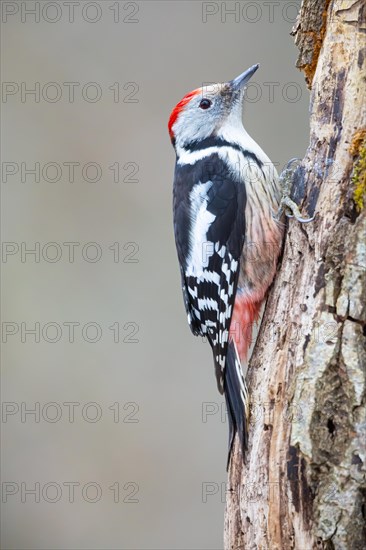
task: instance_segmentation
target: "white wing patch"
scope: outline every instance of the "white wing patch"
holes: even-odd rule
[[[200,283],[205,281],[208,282],[212,282],[216,284],[218,286],[220,286],[220,277],[219,273],[214,272],[207,270],[206,269],[198,279],[199,284]]]
[[[209,259],[213,252],[213,245],[208,240],[207,233],[216,216],[207,210],[207,194],[213,183],[209,181],[205,183],[200,183],[194,186],[190,194],[190,198],[191,210],[190,214],[191,218],[191,226],[189,238],[189,254],[187,262],[186,276],[190,276],[199,277],[203,275],[204,269],[208,267]]]
[[[198,307],[203,310],[208,309],[216,311],[218,311],[218,306],[217,301],[211,298],[201,298],[203,299],[198,299]]]
[[[193,290],[189,285],[188,287],[188,291],[190,295],[194,298],[197,298],[198,295],[197,290],[197,286],[193,287],[195,288]]]

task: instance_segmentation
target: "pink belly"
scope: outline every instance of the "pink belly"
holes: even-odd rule
[[[247,359],[248,350],[252,342],[252,334],[253,326],[258,320],[262,301],[254,301],[243,294],[238,293],[236,296],[229,334],[229,339],[232,339],[235,343],[241,362]]]

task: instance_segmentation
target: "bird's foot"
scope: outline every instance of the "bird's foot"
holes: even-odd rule
[[[287,164],[285,168],[279,176],[279,180],[282,192],[282,196],[277,213],[272,213],[273,217],[279,221],[283,214],[290,218],[295,217],[296,220],[301,223],[308,223],[314,220],[314,217],[310,218],[303,218],[297,204],[290,197],[294,174],[298,167],[302,159],[292,158]]]
[[[295,217],[296,220],[301,223],[308,223],[313,221],[315,217],[307,218],[303,218],[297,204],[287,195],[283,195],[281,199],[280,205],[277,213],[272,214],[276,220],[280,220],[283,214],[290,218]]]

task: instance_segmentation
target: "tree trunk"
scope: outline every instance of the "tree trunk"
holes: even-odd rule
[[[297,65],[304,73],[311,92],[310,143],[306,155],[294,176],[293,197],[304,215],[315,216],[314,222],[305,225],[289,220],[281,264],[267,303],[260,331],[250,363],[248,377],[251,405],[249,445],[243,466],[237,440],[229,472],[224,536],[226,549],[281,550],[341,549],[356,550],[366,547],[365,533],[366,457],[365,441],[366,409],[365,398],[366,244],[366,160],[365,71],[365,0],[303,0],[297,24],[293,32],[300,53]]]

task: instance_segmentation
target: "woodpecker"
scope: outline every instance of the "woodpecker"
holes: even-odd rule
[[[251,341],[253,324],[257,321],[269,287],[273,280],[284,234],[284,224],[272,214],[278,211],[281,203],[281,188],[276,169],[268,157],[242,126],[242,112],[246,85],[258,68],[258,63],[230,82],[196,89],[186,95],[172,111],[168,125],[169,133],[176,155],[173,191],[173,212],[175,240],[180,267],[183,296],[189,324],[194,335],[206,337],[212,349],[218,388],[225,396],[229,422],[228,466],[236,432],[238,434],[243,457],[247,446],[249,406],[248,392],[245,380],[247,357]]]

